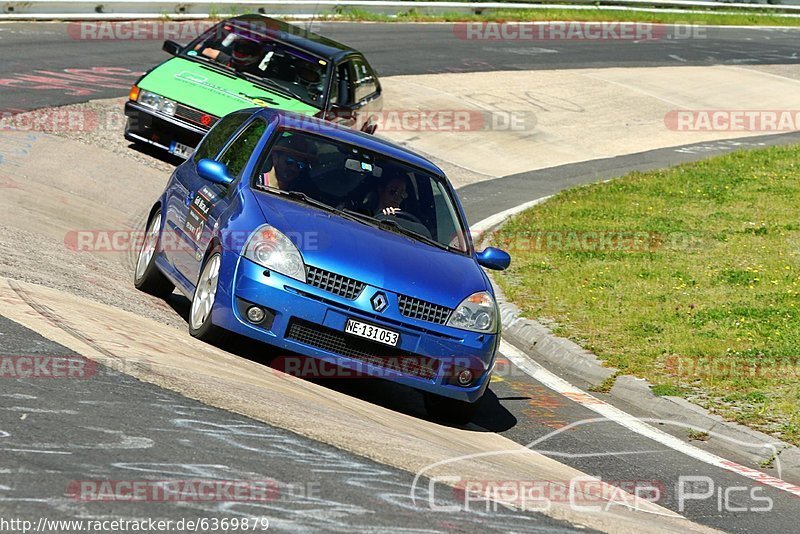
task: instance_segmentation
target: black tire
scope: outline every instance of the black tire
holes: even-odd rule
[[[474,418],[480,406],[482,398],[473,403],[461,401],[429,393],[424,393],[424,402],[426,410],[429,416],[434,419],[451,424],[460,425],[466,425]]]
[[[199,321],[199,316],[195,313],[200,311],[195,308],[200,305],[199,299],[210,289],[206,286],[206,277],[209,269],[213,268],[214,262],[217,262],[217,276],[221,259],[221,255],[219,247],[215,247],[207,256],[201,269],[193,296],[189,316],[189,329],[190,335],[198,339],[207,343],[214,344],[218,343],[226,337],[228,332],[212,323],[213,308],[216,300],[216,294],[217,288],[214,284],[212,301],[209,309],[203,318]],[[216,280],[218,283],[218,276]]]
[[[157,210],[148,221],[146,231],[134,270],[134,286],[141,291],[160,298],[165,298],[173,292],[175,287],[157,267],[155,259],[160,246],[160,240],[161,210]],[[148,260],[144,256],[146,247],[154,246]]]

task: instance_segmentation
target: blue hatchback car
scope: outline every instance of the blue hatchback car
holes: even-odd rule
[[[263,108],[230,113],[212,128],[189,159],[175,170],[159,200],[152,206],[134,275],[136,288],[157,296],[168,296],[176,287],[191,300],[190,335],[209,342],[230,331],[277,347],[307,360],[397,382],[424,391],[426,408],[432,417],[461,424],[471,420],[489,383],[500,336],[500,318],[490,282],[481,267],[504,270],[510,263],[508,254],[492,247],[476,254],[459,201],[443,172],[430,162],[397,145],[325,121]]]

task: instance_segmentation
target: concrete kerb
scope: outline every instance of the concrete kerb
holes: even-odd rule
[[[712,414],[708,410],[679,397],[654,395],[649,381],[629,375],[622,375],[615,378],[613,386],[608,393],[615,398],[646,410],[655,417],[684,424],[699,432],[708,432],[724,439],[715,440],[715,444],[742,456],[762,468],[774,467],[774,462],[763,453],[771,446],[775,448],[780,458],[781,477],[800,481],[800,448],[760,432]],[[618,373],[617,369],[605,366],[603,360],[570,340],[556,336],[544,325],[535,320],[521,317],[521,311],[516,305],[508,301],[493,277],[488,273],[496,294],[503,330],[503,338],[519,348],[529,357],[533,354],[554,368],[562,370],[594,386],[598,386]],[[493,232],[514,215],[550,198],[546,197],[497,214],[472,226],[472,231],[481,233],[480,244],[485,244]],[[750,449],[742,447],[741,443],[753,444]]]

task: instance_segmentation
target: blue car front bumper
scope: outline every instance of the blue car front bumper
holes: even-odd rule
[[[220,327],[291,352],[332,364],[343,370],[353,370],[461,401],[474,402],[480,399],[488,385],[499,336],[495,334],[480,334],[404,317],[397,310],[397,296],[387,289],[366,286],[357,298],[349,300],[319,288],[268,270],[233,252],[223,252],[222,270],[212,322]],[[344,332],[347,319],[353,319],[399,333],[399,344],[394,347],[363,339]],[[258,326],[253,324],[245,317],[245,309],[255,304],[267,311],[268,319]],[[374,312],[369,300],[379,290],[388,297],[389,306],[382,314]],[[456,374],[467,367],[473,372],[473,380],[465,387],[457,384]],[[340,376],[354,376],[344,371]]]

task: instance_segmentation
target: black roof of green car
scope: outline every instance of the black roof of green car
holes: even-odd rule
[[[245,27],[252,32],[263,34],[271,38],[291,45],[333,62],[336,62],[345,56],[358,52],[356,49],[309,31],[301,27],[289,24],[283,21],[256,14],[248,14],[227,19],[221,23]]]

